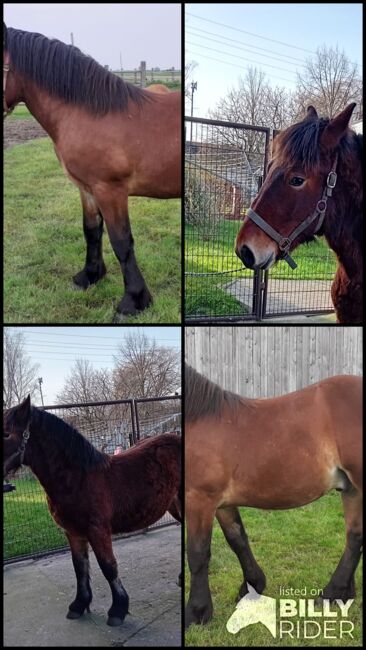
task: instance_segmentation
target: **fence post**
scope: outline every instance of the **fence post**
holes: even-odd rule
[[[137,400],[133,399],[133,401],[132,399],[135,416],[136,429],[137,439],[138,440],[140,440],[140,426],[138,412],[138,404]]]
[[[140,67],[141,73],[141,86],[142,88],[146,87],[146,61],[141,61]]]
[[[138,440],[136,432],[135,418],[134,413],[134,403],[133,405],[134,400],[129,400],[130,409],[131,413],[132,435],[133,439],[133,442],[135,445]]]

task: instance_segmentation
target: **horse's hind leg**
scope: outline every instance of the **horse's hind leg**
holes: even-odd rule
[[[345,550],[337,567],[330,581],[323,591],[322,598],[332,600],[339,599],[345,601],[355,597],[355,573],[362,551],[362,493],[353,487],[343,493],[342,496],[346,526],[346,545]]]
[[[233,506],[229,506],[216,510],[216,517],[222,529],[226,539],[230,547],[237,556],[243,571],[243,577],[244,579],[239,591],[239,600],[248,593],[247,581],[259,594],[264,591],[266,583],[265,575],[253,556],[249,543],[248,538],[243,525],[238,508]]]
[[[215,506],[207,499],[206,501],[202,495],[199,499],[186,497],[187,543],[187,552],[189,568],[191,573],[191,579],[190,592],[185,614],[185,628],[194,623],[199,624],[206,624],[212,617],[213,609],[211,596],[208,579],[208,569],[211,553],[210,549],[211,545],[212,528],[215,511]]]
[[[108,618],[107,623],[111,626],[116,626],[122,624],[128,612],[129,598],[118,576],[118,570],[116,558],[113,553],[111,537],[109,533],[100,527],[96,527],[89,531],[89,540],[103,574],[108,582],[112,593],[112,605],[108,612]]]
[[[112,188],[108,187],[102,194],[101,190],[97,196],[98,204],[104,217],[111,244],[120,264],[125,287],[125,293],[117,308],[116,319],[121,320],[124,315],[136,315],[151,304],[152,298],[136,261],[134,250],[134,243],[131,231],[128,212],[128,197],[126,192],[112,192]]]
[[[77,592],[75,600],[70,604],[67,618],[72,619],[78,618],[84,613],[85,609],[89,612],[89,606],[92,600],[92,591],[90,585],[88,547],[88,543],[87,539],[76,537],[67,533],[66,534],[68,538],[71,550],[73,563],[77,581]]]
[[[73,278],[74,284],[83,289],[87,289],[89,285],[94,284],[106,274],[106,268],[103,259],[102,252],[103,218],[95,201],[92,195],[80,189],[80,193],[83,210],[83,227],[87,250],[85,265],[82,271],[76,274]]]

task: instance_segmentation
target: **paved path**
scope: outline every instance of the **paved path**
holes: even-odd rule
[[[181,565],[181,526],[172,525],[166,528],[151,531],[147,534],[115,541],[113,545],[119,568],[119,573],[130,598],[130,613],[120,627],[112,628],[106,624],[107,612],[111,604],[110,590],[92,553],[90,558],[93,596],[90,613],[74,621],[66,619],[68,604],[74,599],[76,591],[76,581],[69,552],[37,560],[30,560],[4,566],[4,647],[36,646],[41,647],[99,647],[122,646],[149,647],[163,646],[181,647],[181,590],[176,584]]]

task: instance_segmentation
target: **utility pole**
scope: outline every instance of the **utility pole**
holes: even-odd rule
[[[193,113],[194,95],[194,91],[197,90],[197,82],[191,82],[191,117],[193,117]],[[191,120],[191,129],[190,140],[192,143],[192,135],[193,123]]]
[[[122,55],[120,51],[120,69],[122,73],[123,68],[122,67]]]
[[[43,381],[42,377],[39,377],[38,379],[40,392],[42,404],[42,406],[44,406],[43,395],[41,386],[43,382]]]
[[[74,36],[72,32],[71,35],[71,44],[74,45]]]

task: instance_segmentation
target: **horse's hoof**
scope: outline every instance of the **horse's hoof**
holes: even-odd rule
[[[118,626],[122,624],[124,620],[124,618],[117,617],[113,617],[109,616],[107,622],[108,625],[111,626]]]
[[[117,324],[123,322],[128,316],[129,315],[121,313],[117,311],[116,311],[113,317],[112,322],[112,323]]]
[[[74,620],[80,618],[82,615],[83,614],[75,611],[69,610],[66,616],[66,618],[71,619],[69,620]]]

